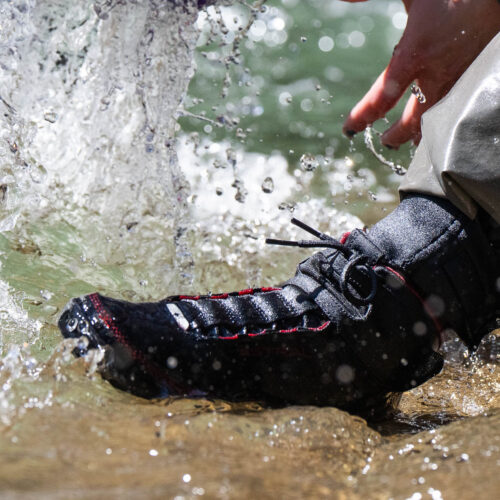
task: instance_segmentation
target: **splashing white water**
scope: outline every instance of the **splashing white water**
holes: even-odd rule
[[[88,243],[86,253],[94,258],[121,260],[133,252],[136,259],[151,259],[151,253],[141,256],[136,235],[142,230],[156,231],[159,239],[172,240],[172,235],[185,225],[186,183],[178,167],[174,147],[175,113],[192,73],[191,58],[197,34],[192,24],[197,12],[192,1],[182,5],[172,2],[101,2],[93,5],[85,2],[17,2],[2,4],[2,19],[7,19],[0,32],[0,54],[2,58],[0,89],[2,118],[0,122],[0,176],[3,200],[0,229],[25,234],[27,226],[34,223],[54,224],[63,221],[77,227]],[[189,259],[187,249],[179,237],[169,247],[157,264],[172,263],[171,255],[177,255],[176,263]],[[106,237],[108,245],[99,244]],[[139,225],[133,233],[128,230]]]

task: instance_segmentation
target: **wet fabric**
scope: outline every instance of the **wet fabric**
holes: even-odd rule
[[[454,86],[447,96],[426,112],[422,118],[422,139],[400,188],[400,192],[418,192],[447,198],[472,219],[476,214],[480,206],[500,223],[500,34],[498,34],[483,51]]]

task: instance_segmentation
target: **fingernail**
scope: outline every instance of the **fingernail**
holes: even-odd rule
[[[355,136],[357,132],[353,130],[346,130],[345,133],[347,136],[351,138]]]

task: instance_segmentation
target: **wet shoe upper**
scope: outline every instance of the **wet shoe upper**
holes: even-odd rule
[[[406,390],[421,383],[441,370],[442,360],[435,350],[441,328],[453,327],[469,345],[477,345],[495,311],[498,298],[496,294],[497,259],[483,225],[467,219],[446,201],[411,195],[396,210],[366,233],[355,229],[340,243],[319,233],[320,244],[331,248],[317,253],[299,265],[295,276],[283,286],[207,296],[175,296],[155,303],[133,304],[95,294],[71,301],[58,323],[64,336],[88,336],[90,346],[109,345],[121,353],[114,362],[121,374],[133,367],[132,375],[136,380],[142,372],[148,383],[165,392],[187,394],[198,391],[229,399],[259,399],[277,403],[330,404],[349,409],[373,406],[389,392]],[[122,377],[118,385],[131,391],[133,384]]]

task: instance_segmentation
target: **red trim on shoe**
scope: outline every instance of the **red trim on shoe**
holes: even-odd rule
[[[144,361],[144,355],[139,351],[133,348],[128,342],[125,337],[120,330],[114,323],[112,318],[103,306],[97,293],[89,295],[89,297],[101,320],[109,330],[111,330],[118,341],[130,349],[134,358],[140,361]]]
[[[308,332],[311,331],[315,331],[319,332],[325,329],[330,325],[331,321],[325,321],[323,324],[317,327],[298,327],[290,329],[286,329],[275,331],[275,333],[283,334],[290,333],[295,333],[300,330],[304,330]],[[224,337],[218,337],[219,339],[224,340],[233,340],[243,336],[254,337],[259,336],[268,333],[274,330],[264,329],[259,332],[246,334],[247,335],[239,335],[237,334],[232,336]]]
[[[240,296],[245,295],[252,294],[260,292],[266,292],[277,291],[281,289],[282,288],[276,287],[265,287],[261,288],[247,289],[236,292],[238,293],[236,294]]]
[[[298,327],[297,327],[290,329],[281,330],[277,333],[294,333],[298,331]]]
[[[345,244],[345,243],[347,239],[351,233],[350,231],[348,232],[343,233],[339,241],[341,244]]]
[[[427,304],[423,299],[419,293],[410,285],[403,275],[388,266],[382,266],[387,270],[392,273],[399,278],[412,294],[419,300],[423,307],[426,312],[433,322],[436,329],[438,333],[438,337],[441,343],[441,333],[444,329],[442,325],[436,316],[432,312]]]
[[[269,330],[264,329],[259,332],[253,333],[248,334],[249,337],[253,337],[263,335],[261,334],[267,333],[265,332]]]

